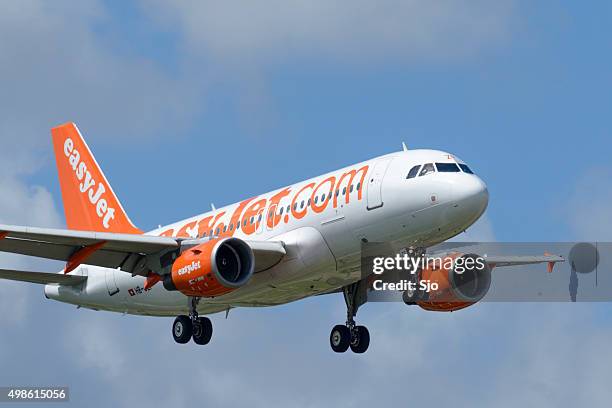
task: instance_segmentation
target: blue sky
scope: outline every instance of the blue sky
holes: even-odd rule
[[[432,148],[450,151],[465,160],[487,183],[491,196],[488,212],[471,237],[507,241],[610,240],[612,185],[609,159],[612,97],[610,2],[440,1],[326,3],[322,2],[216,4],[211,2],[53,2],[33,1],[6,2],[0,20],[0,135],[4,148],[0,153],[0,219],[2,223],[63,226],[63,216],[49,132],[51,126],[70,120],[78,124],[133,221],[145,230],[208,210],[211,202],[221,205],[401,148],[402,140],[411,148]],[[373,343],[366,356],[332,355],[326,340],[331,327],[344,319],[344,306],[340,297],[317,298],[274,309],[233,311],[228,321],[215,317],[215,336],[209,348],[177,347],[170,337],[170,319],[138,318],[80,310],[43,300],[40,288],[0,282],[0,306],[6,311],[0,319],[0,367],[0,383],[70,384],[75,404],[124,405],[154,401],[187,405],[189,391],[212,406],[267,405],[313,406],[333,402],[342,405],[429,399],[409,392],[434,391],[440,403],[479,406],[528,404],[606,406],[611,396],[607,384],[609,324],[608,304],[485,304],[446,316],[389,304],[365,305],[358,318],[373,332]],[[7,265],[53,269],[56,265],[3,256]]]

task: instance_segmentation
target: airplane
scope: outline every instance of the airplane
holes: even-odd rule
[[[204,316],[240,307],[262,307],[280,305],[317,295],[343,293],[347,311],[346,323],[335,326],[329,335],[332,351],[363,353],[368,349],[371,340],[367,328],[354,322],[358,308],[366,302],[371,279],[362,275],[360,251],[364,242],[394,242],[414,254],[420,254],[464,231],[478,220],[487,208],[489,196],[485,183],[457,156],[439,150],[404,150],[378,157],[226,206],[145,233],[132,223],[74,122],[51,129],[67,229],[0,225],[0,251],[63,261],[67,263],[63,271],[52,273],[1,269],[0,278],[43,284],[46,298],[90,309],[149,316],[177,316],[172,326],[172,336],[177,343],[184,344],[190,341],[202,345],[209,343],[213,330],[211,320]],[[453,311],[476,304],[487,293],[488,285],[476,285],[477,290],[465,291],[450,279],[444,278],[446,293],[452,296],[444,302],[404,297],[404,301],[432,311]],[[463,276],[474,282],[489,282],[492,267],[538,263],[563,262],[563,257],[546,254],[542,256],[498,257],[482,271],[470,271]],[[449,277],[453,270],[427,271]]]

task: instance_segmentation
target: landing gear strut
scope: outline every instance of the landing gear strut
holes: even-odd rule
[[[412,290],[407,289],[403,292],[402,297],[403,302],[407,305],[416,305],[419,300],[424,300],[425,295],[419,287],[419,283],[421,275],[421,270],[420,266],[417,270],[407,276],[407,280],[412,281],[414,286]],[[407,254],[410,259],[422,259],[425,254],[425,248],[419,248],[411,247],[405,249],[400,252],[401,255]]]
[[[181,315],[176,318],[173,325],[173,335],[174,339],[177,343],[184,344],[193,338],[194,343],[201,345],[208,344],[212,336],[213,330],[211,321],[206,317],[198,317],[197,306],[200,298],[194,297],[189,297],[189,316]]]
[[[367,289],[365,280],[361,280],[343,288],[343,292],[345,303],[347,307],[347,319],[345,325],[335,325],[330,334],[330,343],[332,350],[339,353],[347,351],[349,346],[354,353],[363,353],[368,349],[370,338],[368,329],[364,326],[360,326],[356,325],[354,318],[359,307],[367,301]]]

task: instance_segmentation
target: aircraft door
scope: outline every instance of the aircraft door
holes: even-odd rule
[[[115,274],[118,272],[114,269],[106,268],[105,271],[105,277],[106,285],[108,292],[109,296],[113,296],[120,292],[120,290],[116,282],[116,278]]]
[[[376,162],[368,180],[367,193],[367,209],[372,210],[383,206],[382,187],[383,178],[390,163],[393,158],[382,158]]]

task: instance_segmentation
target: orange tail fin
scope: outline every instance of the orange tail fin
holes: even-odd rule
[[[104,232],[142,234],[142,231],[133,225],[81,135],[75,123],[67,123],[51,129],[52,136],[64,207],[66,221],[69,229]]]

